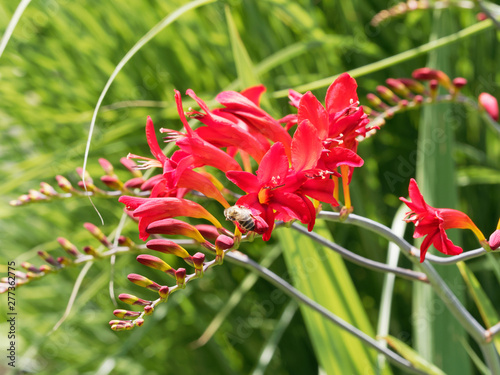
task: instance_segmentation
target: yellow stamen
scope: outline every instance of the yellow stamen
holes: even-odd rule
[[[500,230],[500,218],[497,225],[497,228],[495,229]]]
[[[334,186],[333,196],[336,201],[338,201],[339,197],[339,180],[337,176],[333,176]]]
[[[348,177],[349,171],[349,167],[346,165],[341,165],[341,170],[342,180],[344,199],[345,206],[348,210],[351,206],[351,204],[350,193],[348,184],[349,180],[349,175]]]

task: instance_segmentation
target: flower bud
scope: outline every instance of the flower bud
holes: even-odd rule
[[[121,163],[131,172],[134,177],[138,178],[142,177],[142,173],[141,171],[137,169],[137,165],[133,160],[123,157],[120,160]]]
[[[386,80],[386,84],[396,93],[404,97],[408,98],[412,96],[412,94],[408,88],[399,80],[397,79],[390,78]]]
[[[419,80],[435,80],[447,89],[451,89],[451,83],[450,79],[444,72],[426,67],[426,68],[417,69],[412,73],[412,77]]]
[[[183,221],[175,219],[169,218],[168,219],[158,220],[153,222],[147,227],[146,232],[152,234],[182,235],[193,239],[200,243],[204,243],[205,240],[199,231],[193,226]]]
[[[129,238],[125,236],[120,236],[118,239],[118,244],[121,246],[132,248],[135,248],[135,243]]]
[[[82,255],[78,250],[74,244],[73,244],[68,240],[62,237],[58,237],[57,240],[61,247],[70,255],[74,257],[78,257],[78,256]]]
[[[494,250],[498,249],[500,246],[500,229],[498,229],[494,231],[489,238],[488,242],[491,249]]]
[[[107,176],[103,176],[100,178],[103,183],[109,188],[115,190],[122,190],[124,186],[117,176],[111,176],[105,175]]]
[[[185,280],[186,278],[186,271],[184,268],[180,268],[175,271],[176,284],[177,282],[178,287],[182,289],[185,288],[186,284]]]
[[[137,256],[136,260],[140,263],[151,268],[153,268],[164,272],[171,275],[171,276],[175,276],[175,270],[169,265],[161,259],[157,257],[146,254],[142,254],[138,256]]]
[[[141,177],[137,177],[130,179],[124,183],[124,187],[129,189],[140,188],[143,183],[145,182],[143,178]]]
[[[376,89],[380,96],[385,100],[391,104],[395,104],[400,101],[400,98],[395,95],[390,89],[384,86],[379,85]]]
[[[113,313],[116,317],[121,319],[126,318],[139,316],[142,313],[138,311],[132,311],[121,309],[117,309],[113,311]]]
[[[38,268],[39,270],[39,272],[46,274],[53,272],[54,270],[51,266],[47,265],[43,265]]]
[[[161,286],[161,287],[158,292],[159,292],[160,297],[162,300],[166,300],[168,298],[170,291],[168,286]]]
[[[190,255],[184,248],[172,241],[164,239],[156,239],[148,241],[146,245],[147,248],[153,250],[168,254],[172,254],[184,259],[190,258]]]
[[[198,276],[203,276],[204,268],[204,266],[205,254],[201,253],[202,252],[197,252],[196,254],[191,257],[192,263],[195,268],[195,271]]]
[[[127,276],[128,280],[137,285],[154,291],[158,291],[160,289],[160,285],[144,276],[136,274],[130,274]]]
[[[485,110],[493,120],[498,121],[499,119],[499,108],[498,104],[497,99],[488,93],[484,92],[479,95],[479,107]]]
[[[154,311],[154,310],[153,306],[147,305],[149,306],[145,306],[144,309],[145,315],[151,315]]]
[[[105,173],[109,176],[113,176],[114,174],[114,169],[111,163],[107,160],[103,158],[99,158],[98,161]]]
[[[465,78],[459,77],[455,77],[452,82],[454,87],[458,90],[465,86],[467,84],[467,80]]]
[[[234,244],[234,240],[231,238],[227,236],[223,235],[219,235],[216,240],[215,245],[216,245],[216,249],[225,250],[230,249]]]
[[[127,304],[132,305],[140,305],[145,306],[150,304],[153,302],[142,299],[130,294],[125,293],[121,293],[118,297],[121,301]]]
[[[21,267],[33,273],[40,273],[40,270],[36,267],[35,266],[28,262],[22,262],[21,265]]]
[[[60,175],[57,175],[56,178],[58,185],[63,191],[68,192],[72,192],[74,189],[69,181],[64,177]]]
[[[57,258],[57,262],[62,266],[66,266],[72,264],[73,262],[72,260],[66,257],[62,256],[61,256]]]
[[[109,248],[113,247],[112,246],[112,245],[107,238],[99,228],[93,224],[86,222],[88,223],[84,223],[84,228],[88,230],[92,235],[93,236],[104,245]]]
[[[38,191],[33,189],[30,189],[28,195],[30,199],[30,201],[41,201],[47,199],[47,198],[45,195]]]
[[[38,251],[37,253],[43,260],[51,265],[56,267],[60,267],[60,264],[50,255],[45,251]]]
[[[57,192],[52,186],[45,182],[41,182],[40,185],[41,187],[40,192],[45,195],[50,197],[53,196],[57,196],[58,194]]]
[[[93,246],[85,246],[83,249],[84,252],[88,255],[90,255],[94,257],[98,258],[100,255]]]
[[[425,92],[425,87],[419,82],[415,80],[411,79],[404,78],[400,78],[399,81],[405,85],[408,89],[418,94],[421,94]]]
[[[202,236],[208,240],[212,241],[216,240],[219,235],[218,229],[215,226],[206,224],[200,224],[195,226],[195,228],[199,231]]]
[[[139,318],[134,321],[134,322],[136,326],[141,327],[144,323],[144,319],[140,318]]]

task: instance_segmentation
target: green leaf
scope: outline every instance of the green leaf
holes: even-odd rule
[[[474,166],[475,167],[468,167],[462,168],[458,171],[457,176],[457,181],[460,186],[466,186],[476,184],[500,184],[500,171],[496,169],[491,168]]]
[[[467,286],[469,292],[474,301],[485,324],[487,328],[489,328],[497,323],[499,319],[497,312],[490,300],[482,288],[479,282],[475,276],[470,270],[464,262],[458,262],[457,266]],[[500,350],[500,337],[495,336],[494,341],[497,350]]]
[[[388,344],[398,352],[406,359],[412,363],[414,367],[425,372],[430,375],[446,375],[443,371],[431,363],[426,360],[417,353],[414,349],[407,345],[403,342],[390,335],[381,338],[387,341]]]
[[[257,74],[256,74],[251,60],[238,32],[236,25],[231,13],[229,6],[225,5],[225,13],[228,26],[233,54],[239,81],[243,88],[251,87],[260,83]]]
[[[369,335],[374,336],[372,328],[350,276],[340,255],[320,246],[309,238],[294,231],[286,229],[275,231],[279,237],[290,278],[294,286],[303,293],[334,313],[341,318],[352,324]],[[352,374],[350,373],[374,374],[377,366],[376,354],[373,350],[368,348],[358,339],[336,326],[305,306],[300,307],[319,362],[327,374]],[[315,228],[315,232],[330,240],[331,235],[323,221],[317,220]],[[381,373],[390,373],[389,368]]]

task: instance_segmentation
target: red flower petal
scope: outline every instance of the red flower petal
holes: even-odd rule
[[[322,143],[318,137],[315,127],[307,120],[303,120],[299,125],[294,135],[291,146],[292,162],[292,167],[296,172],[315,168],[321,154],[323,147]]]
[[[331,84],[327,91],[325,101],[326,109],[329,114],[332,114],[343,110],[348,107],[353,103],[358,101],[358,97],[356,92],[357,86],[355,79],[351,77],[348,73],[343,73]]]
[[[163,164],[167,158],[164,154],[159,145],[156,136],[153,122],[150,116],[147,117],[146,132],[146,136],[148,144],[150,148],[151,152],[155,158]]]
[[[335,184],[332,179],[328,178],[328,179],[309,180],[302,185],[301,190],[303,194],[319,201],[331,204],[333,206],[340,206],[333,196],[333,192]]]
[[[276,142],[269,150],[263,158],[257,172],[257,178],[261,187],[268,186],[278,186],[284,183],[289,167],[289,162],[285,152],[285,148],[281,142]]]
[[[317,132],[317,136],[322,140],[326,139],[329,131],[329,127],[328,114],[323,106],[311,92],[307,92],[307,93],[303,95],[300,101],[298,109],[298,124],[307,119],[316,127]]]
[[[230,171],[225,174],[228,180],[232,182],[247,193],[257,193],[260,189],[260,184],[257,177],[251,173],[242,171]]]
[[[261,84],[261,85],[254,86],[241,91],[241,95],[245,96],[245,97],[253,102],[256,106],[260,106],[260,102],[262,94],[266,91],[266,87],[265,86]]]

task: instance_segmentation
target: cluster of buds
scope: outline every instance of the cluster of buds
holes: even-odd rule
[[[370,23],[373,27],[377,27],[382,23],[392,18],[399,17],[414,11],[418,10],[441,9],[450,7],[454,7],[467,9],[471,9],[478,6],[474,2],[464,1],[434,1],[432,2],[428,0],[408,0],[406,1],[397,3],[397,4],[387,9],[382,10],[373,17]],[[479,12],[476,17],[478,21],[482,21],[488,18],[484,12]]]
[[[105,251],[98,251],[94,246],[90,245],[85,246],[80,250],[75,245],[65,238],[61,237],[57,238],[60,247],[65,251],[66,255],[55,257],[51,255],[46,251],[38,251],[38,256],[46,263],[40,266],[36,266],[24,261],[21,266],[26,272],[18,271],[15,272],[15,286],[18,287],[26,284],[34,280],[39,279],[48,274],[56,273],[68,267],[82,264],[86,262],[101,258],[106,258],[116,253],[116,251],[131,250],[136,250],[138,249],[131,239],[121,235],[118,240],[118,247],[114,247],[105,235],[94,225],[90,223],[85,223],[84,228],[88,230],[92,236],[100,242],[100,248],[108,249]],[[6,292],[9,286],[7,277],[0,280],[0,294]]]
[[[429,68],[419,68],[414,71],[411,78],[390,78],[386,80],[386,86],[379,85],[376,89],[378,95],[371,93],[367,94],[367,99],[370,106],[364,106],[364,110],[368,114],[372,124],[376,128],[385,124],[385,119],[390,118],[396,113],[410,109],[417,108],[425,104],[437,102],[448,102],[453,101],[465,103],[470,103],[469,99],[461,94],[460,91],[467,83],[467,79],[460,77],[450,79],[448,75],[442,71]],[[495,98],[491,95],[487,93],[481,93],[478,99],[478,107],[486,111],[494,121],[498,121],[498,104]],[[437,95],[440,87],[447,92],[443,95]],[[427,81],[427,85],[422,84]]]
[[[92,196],[110,198],[114,198],[124,194],[143,195],[148,195],[150,188],[134,161],[126,158],[120,160],[127,170],[132,174],[132,178],[126,181],[122,181],[114,172],[114,168],[110,162],[104,158],[100,158],[99,163],[104,171],[104,175],[100,177],[100,180],[108,189],[101,189],[94,184],[94,181],[88,172],[83,173],[82,168],[76,168],[76,171],[80,178],[76,189],[65,176],[57,175],[56,178],[57,183],[62,192],[58,192],[53,186],[46,182],[40,182],[40,189],[31,189],[28,194],[24,194],[15,199],[10,202],[10,206],[19,206],[31,203],[46,202],[58,199]]]

